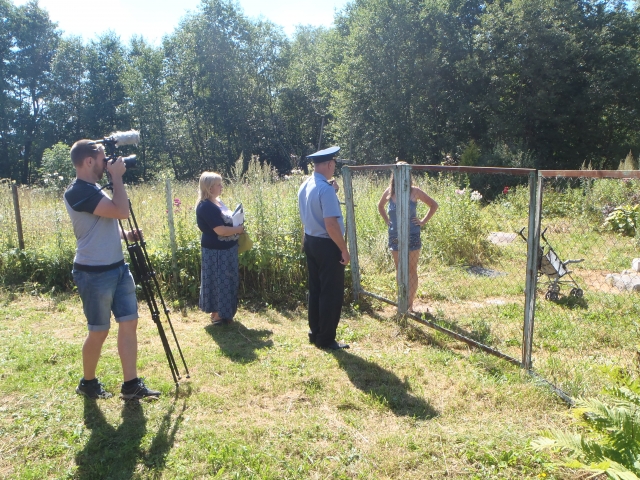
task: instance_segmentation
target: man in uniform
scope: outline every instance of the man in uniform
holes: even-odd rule
[[[344,275],[345,267],[351,259],[344,238],[344,224],[341,210],[334,186],[329,181],[333,176],[336,164],[335,156],[341,148],[335,146],[317,152],[306,157],[314,163],[314,172],[301,186],[298,193],[300,215],[304,228],[303,248],[307,258],[309,295],[308,306],[309,340],[318,347],[333,350],[348,348],[346,344],[336,341],[336,332],[340,317],[344,292]]]

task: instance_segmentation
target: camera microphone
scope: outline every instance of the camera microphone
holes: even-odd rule
[[[138,131],[131,130],[124,132],[115,132],[106,140],[113,142],[117,148],[126,145],[137,145],[140,139],[140,135]]]
[[[102,140],[96,140],[93,142],[97,143],[104,144],[108,147],[120,147],[126,145],[137,145],[140,140],[140,136],[139,132],[134,130],[123,132],[115,132],[111,134],[111,136],[103,138]]]

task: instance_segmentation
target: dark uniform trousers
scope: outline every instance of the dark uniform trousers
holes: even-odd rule
[[[304,242],[304,250],[307,258],[309,293],[308,316],[310,334],[315,340],[315,344],[320,347],[326,347],[332,344],[336,338],[336,332],[340,317],[343,302],[344,290],[344,278],[345,266],[340,263],[342,256],[340,250],[332,239],[305,235]]]

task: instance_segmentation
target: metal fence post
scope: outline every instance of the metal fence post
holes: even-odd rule
[[[170,242],[171,245],[172,261],[173,281],[174,285],[178,285],[178,279],[179,273],[177,265],[177,258],[176,247],[175,230],[173,212],[173,197],[172,193],[171,182],[168,177],[165,182],[166,201],[168,216],[168,223]]]
[[[345,197],[346,211],[346,228],[348,245],[350,256],[352,285],[354,300],[357,303],[361,291],[360,274],[358,255],[356,232],[354,203],[353,196],[352,176],[351,171],[349,166],[345,165],[342,169],[343,185]]]
[[[411,166],[407,164],[401,164],[394,167],[394,176],[395,190],[396,216],[398,232],[398,270],[397,274],[398,294],[398,315],[404,315],[408,312],[409,280],[409,233],[410,231],[409,204],[411,188]]]
[[[537,282],[537,268],[539,252],[542,194],[543,178],[533,171],[529,176],[530,199],[529,204],[529,218],[527,244],[527,263],[525,297],[525,306],[523,332],[522,359],[522,366],[527,370],[532,370],[532,354],[533,332],[535,313],[536,292]]]
[[[14,208],[15,215],[18,240],[20,250],[24,250],[25,248],[22,225],[19,203],[19,199],[17,185],[13,183],[12,187],[12,191]]]

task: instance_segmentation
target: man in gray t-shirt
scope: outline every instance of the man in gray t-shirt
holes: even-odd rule
[[[72,274],[82,301],[89,331],[82,348],[83,362],[83,377],[75,391],[90,398],[108,398],[112,396],[97,379],[96,370],[102,347],[110,329],[110,319],[112,311],[118,326],[118,350],[123,370],[124,380],[121,389],[121,399],[138,399],[146,397],[158,397],[160,392],[148,389],[137,375],[137,331],[138,315],[134,281],[123,256],[118,220],[129,218],[129,202],[122,179],[126,167],[122,158],[107,163],[103,145],[91,140],[80,140],[74,144],[71,150],[71,159],[76,170],[76,178],[64,193],[64,201],[72,222],[77,245]],[[112,181],[113,199],[95,184],[103,177],[105,170],[109,173]],[[126,232],[127,238],[133,242],[138,238],[139,232]]]

